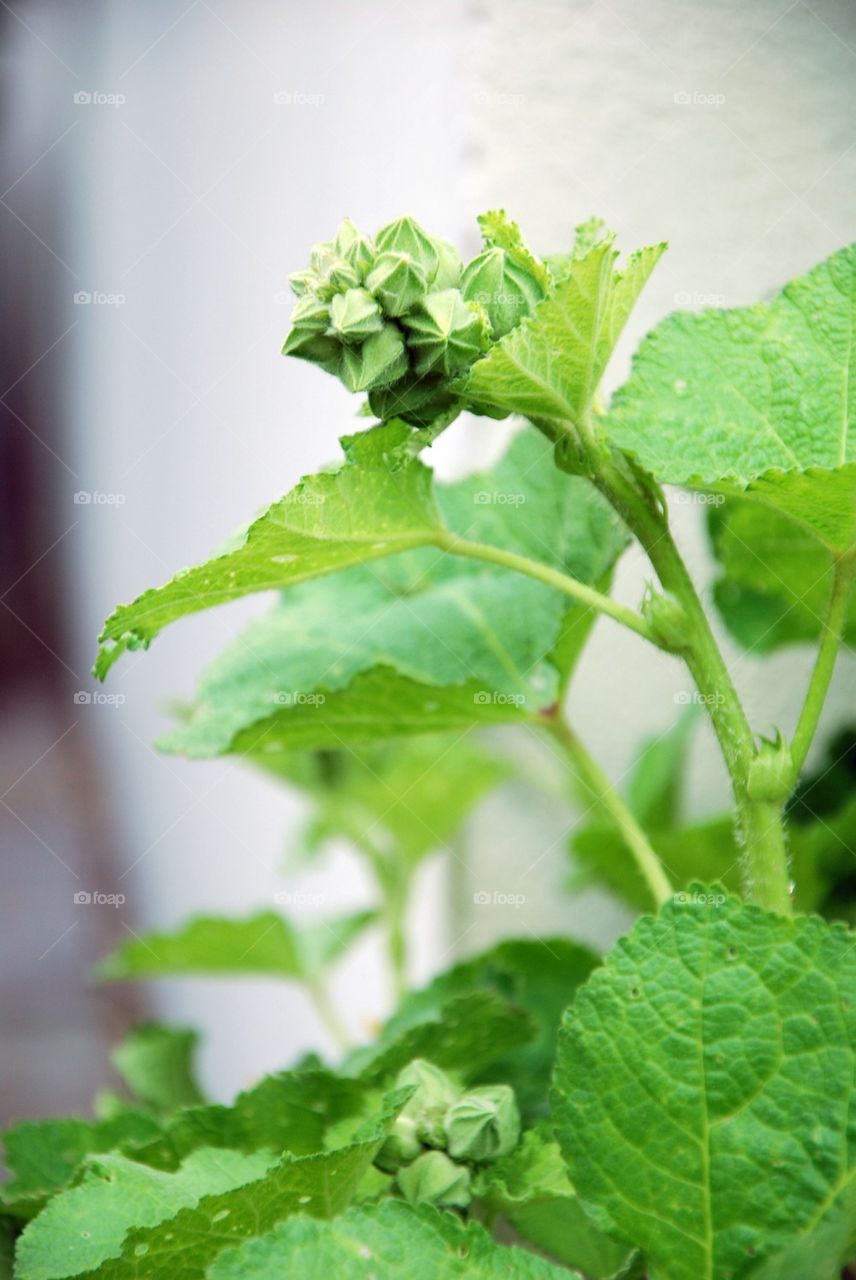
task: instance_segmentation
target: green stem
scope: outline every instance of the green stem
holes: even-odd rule
[[[601,451],[595,457],[594,481],[641,543],[658,575],[663,588],[681,604],[687,618],[686,646],[681,650],[709,714],[731,779],[737,809],[738,827],[745,846],[744,881],[748,894],[762,907],[785,914],[791,911],[789,879],[782,806],[753,800],[748,793],[749,770],[756,753],[754,736],[685,563],[674,541],[663,504],[650,487],[643,486],[621,455],[607,455]]]
[[[585,606],[595,609],[619,622],[652,643],[656,643],[645,620],[633,611],[594,589],[547,565],[501,548],[468,540],[444,530],[439,532],[435,541],[438,546],[449,553],[490,563],[513,570],[546,583]]]
[[[400,1003],[408,989],[407,972],[407,945],[404,918],[406,897],[404,903],[395,898],[387,902],[386,913],[387,947],[393,990],[396,1006]]]
[[[348,1032],[333,1005],[326,987],[320,978],[306,979],[306,988],[320,1019],[336,1044],[337,1048],[343,1053],[352,1047],[352,1041]]]
[[[831,594],[816,660],[803,706],[791,745],[794,782],[798,778],[812,743],[829,689],[833,672],[843,636],[848,605],[856,570],[856,557],[850,556],[836,561]]]
[[[611,818],[631,853],[658,907],[672,896],[673,888],[656,853],[650,844],[646,835],[621,796],[613,786],[604,772],[587,750],[567,722],[557,716],[548,721],[549,732],[567,753],[581,781],[589,789],[597,803]]]

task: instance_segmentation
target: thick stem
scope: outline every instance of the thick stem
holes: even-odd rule
[[[621,623],[652,643],[656,643],[647,623],[635,612],[594,589],[547,565],[501,548],[464,539],[448,531],[442,531],[437,534],[436,544],[449,553],[490,563],[516,571],[544,582],[587,607],[595,609]]]
[[[687,618],[687,638],[682,652],[711,719],[732,783],[738,815],[738,827],[745,845],[744,880],[748,895],[767,910],[788,913],[791,908],[784,825],[781,806],[753,800],[748,793],[749,771],[756,752],[753,734],[691,577],[673,539],[663,507],[649,488],[642,485],[620,455],[610,457],[601,452],[596,455],[594,481],[641,543],[657,573],[663,588],[681,604]]]
[[[805,700],[791,744],[791,753],[795,782],[798,777],[810,749],[829,689],[844,630],[848,605],[856,571],[856,557],[850,556],[836,561],[832,589],[816,660]]]
[[[588,789],[597,803],[609,816],[622,836],[657,905],[661,905],[673,895],[673,889],[658,857],[647,837],[623,799],[566,721],[554,716],[548,723],[549,731],[567,753],[581,781]]]

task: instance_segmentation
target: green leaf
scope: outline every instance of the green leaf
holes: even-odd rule
[[[82,1160],[89,1154],[104,1153],[126,1144],[143,1143],[160,1133],[159,1121],[146,1113],[127,1110],[115,1116],[100,1120],[71,1117],[22,1122],[9,1129],[3,1136],[6,1166],[13,1177],[0,1188],[0,1209],[18,1218],[31,1218],[52,1194],[69,1183]]]
[[[303,980],[312,977],[338,957],[361,931],[376,919],[373,911],[364,911],[354,915],[297,926],[276,912],[264,912],[241,921],[219,917],[197,917],[172,933],[151,933],[129,940],[99,965],[98,974],[102,979],[113,980],[179,976],[192,973],[205,975],[260,974]]]
[[[0,1217],[0,1280],[13,1280],[14,1240],[15,1233],[12,1219]]]
[[[845,553],[856,541],[856,431],[852,430],[856,408],[853,331],[856,302],[856,244],[842,250],[790,284],[769,303],[740,308],[671,314],[640,346],[629,381],[617,392],[604,425],[611,441],[637,458],[659,481],[743,494],[802,526],[834,553]]]
[[[617,254],[610,235],[593,244],[583,256],[572,258],[553,292],[536,306],[535,310],[473,366],[466,384],[466,396],[481,404],[535,418],[557,418],[577,422],[590,410],[600,379],[636,300],[666,246],[662,244],[644,249],[630,256],[621,271],[616,269]]]
[[[380,1085],[392,1080],[402,1068],[418,1057],[427,1058],[442,1069],[457,1072],[470,1081],[480,1074],[488,1064],[531,1041],[535,1033],[533,1022],[526,1012],[488,990],[477,990],[452,997],[437,1007],[405,1021],[393,1019],[384,1027],[374,1044],[351,1051],[341,1070],[369,1084]]]
[[[195,1105],[204,1101],[195,1077],[194,1060],[199,1037],[196,1031],[147,1023],[136,1026],[111,1055],[113,1063],[135,1096],[156,1111],[168,1112],[176,1108]]]
[[[673,727],[664,734],[651,737],[643,743],[635,760],[629,781],[627,797],[630,810],[645,829],[671,829],[679,824],[683,813],[683,792],[690,740],[697,723],[699,708],[690,704],[682,713]]]
[[[481,1171],[474,1185],[474,1193],[492,1214],[501,1213],[520,1236],[568,1266],[577,1267],[593,1280],[630,1280],[630,1276],[642,1276],[644,1269],[637,1253],[598,1232],[584,1213],[569,1181],[561,1153],[546,1123],[542,1122],[537,1128],[528,1131],[515,1151]]]
[[[643,1248],[652,1280],[693,1280],[748,1276],[767,1259],[797,1247],[836,1218],[843,1201],[850,1200],[856,1172],[853,1077],[856,1060],[856,951],[848,931],[814,917],[780,918],[698,886],[665,907],[657,918],[643,917],[578,994],[562,1025],[555,1077],[554,1120],[571,1179],[584,1206],[599,1229]],[[832,1271],[813,1272],[813,1280],[832,1280]]]
[[[385,1035],[399,1035],[431,1018],[441,1021],[450,1001],[463,999],[474,993],[491,993],[527,1013],[534,1025],[534,1034],[518,1045],[487,1044],[487,1056],[479,1063],[466,1064],[469,1083],[511,1083],[523,1112],[543,1112],[553,1065],[559,1021],[573,990],[586,980],[599,961],[597,956],[586,948],[559,936],[540,939],[508,939],[460,963],[434,978],[424,989],[408,993],[386,1027]]]
[[[290,589],[274,612],[255,623],[204,673],[189,720],[160,743],[167,750],[205,757],[229,751],[263,757],[298,749],[333,748],[415,734],[465,730],[476,725],[530,721],[555,700],[558,690],[557,668],[545,659],[567,625],[567,597],[537,580],[478,562],[424,548]],[[519,434],[505,458],[493,470],[438,489],[438,501],[447,523],[457,535],[532,556],[585,582],[601,581],[625,545],[626,533],[587,481],[557,473],[548,443],[533,430]],[[343,616],[355,621],[343,628]]]
[[[305,1280],[400,1280],[404,1275],[419,1280],[450,1280],[460,1276],[470,1280],[574,1280],[582,1277],[519,1249],[496,1243],[478,1222],[463,1222],[457,1215],[426,1206],[414,1207],[389,1199],[378,1204],[354,1209],[328,1223],[300,1217],[292,1218],[266,1236],[223,1254],[209,1274],[212,1280],[268,1280],[274,1276],[298,1276]]]
[[[128,1280],[129,1273],[136,1280],[202,1280],[214,1259],[227,1247],[265,1234],[287,1217],[297,1213],[329,1218],[344,1211],[355,1196],[398,1111],[408,1095],[408,1090],[389,1095],[383,1108],[343,1145],[311,1155],[295,1157],[287,1153],[260,1175],[229,1190],[211,1192],[186,1208],[174,1203],[172,1215],[153,1226],[138,1226],[126,1233],[120,1255],[113,1254],[95,1271],[86,1271],[87,1280]],[[263,1155],[238,1157],[233,1153],[220,1150],[195,1153],[198,1165],[210,1161],[216,1171],[224,1159],[248,1161],[248,1166],[263,1163]],[[20,1280],[37,1280],[22,1273]]]
[[[711,512],[709,523],[712,547],[722,573],[715,586],[715,603],[730,632],[749,650],[761,655],[788,644],[816,642],[822,634],[833,578],[834,558],[830,550],[804,528],[783,515],[748,500],[736,499]],[[856,597],[851,601],[844,633],[845,643],[856,644]]]
[[[204,1196],[214,1196],[260,1178],[275,1159],[269,1152],[246,1155],[231,1151],[202,1149],[192,1153],[175,1173],[164,1173],[115,1154],[89,1158],[79,1185],[56,1195],[25,1229],[16,1246],[16,1270],[19,1280],[52,1280],[92,1273],[109,1259],[120,1257],[127,1234],[135,1227],[153,1227],[174,1217],[182,1208],[195,1207]]]
[[[250,525],[237,546],[199,566],[183,571],[163,587],[147,591],[129,605],[119,607],[105,623],[95,672],[101,679],[125,649],[145,648],[164,627],[186,615],[257,592],[284,587],[409,547],[431,543],[440,522],[432,493],[430,472],[408,449],[411,431],[401,423],[393,422],[342,440],[346,458],[337,469],[306,478]]]

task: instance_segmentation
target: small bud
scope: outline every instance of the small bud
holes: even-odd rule
[[[494,339],[500,338],[515,328],[523,317],[531,313],[544,295],[539,283],[512,260],[503,248],[488,247],[467,265],[462,276],[461,289],[465,299],[482,304],[490,320]]]
[[[755,757],[750,764],[747,782],[747,789],[750,799],[757,802],[782,803],[787,800],[793,787],[793,761],[788,742],[778,733],[775,741],[763,740]]]
[[[450,1107],[445,1119],[448,1154],[458,1159],[480,1162],[492,1160],[513,1150],[520,1136],[520,1117],[513,1091],[507,1084],[475,1089],[466,1094]]]
[[[372,267],[376,254],[375,248],[370,239],[362,234],[351,219],[346,218],[340,225],[335,242],[337,254],[351,265],[362,281]]]
[[[360,342],[372,334],[380,331],[383,326],[383,320],[379,306],[367,290],[360,288],[349,288],[343,293],[338,293],[331,300],[331,332],[346,342]]]
[[[337,252],[335,244],[331,242],[324,242],[313,247],[310,258],[310,267],[317,277],[315,292],[324,300],[329,302],[336,293],[360,286],[360,278],[353,266]]]
[[[410,216],[405,216],[387,225],[378,232],[376,238],[377,249],[381,252],[394,251],[408,254],[422,269],[428,281],[433,280],[438,270],[440,258],[438,242],[433,238]]]
[[[428,281],[432,290],[439,290],[458,287],[460,283],[463,269],[463,263],[456,249],[448,242],[439,238],[434,241],[438,249],[439,259],[438,266],[433,278]]]
[[[419,377],[408,374],[397,382],[388,386],[373,388],[369,393],[369,406],[373,414],[382,422],[398,418],[416,428],[430,427],[441,415],[448,413],[459,401],[441,377]]]
[[[444,1071],[425,1059],[415,1059],[400,1071],[396,1080],[396,1087],[416,1086],[413,1096],[409,1099],[401,1113],[414,1121],[418,1138],[427,1145],[440,1146],[446,1145],[443,1121],[448,1109],[460,1094],[460,1090]]]
[[[426,294],[413,312],[404,318],[403,323],[408,331],[408,345],[414,357],[414,370],[420,374],[434,372],[450,376],[462,371],[482,355],[489,345],[490,326],[485,311],[476,304],[465,302],[457,288]]]
[[[641,613],[650,628],[654,641],[669,652],[680,653],[688,647],[690,626],[688,617],[683,607],[674,597],[666,595],[649,588],[642,602]]]
[[[411,1164],[399,1170],[397,1180],[402,1194],[412,1204],[428,1203],[440,1207],[466,1208],[471,1201],[470,1172],[465,1166],[457,1165],[441,1151],[429,1151],[420,1156]]]
[[[297,297],[301,297],[307,293],[313,292],[319,283],[319,278],[316,272],[310,269],[292,273],[288,277],[288,282],[292,291]]]
[[[332,372],[338,372],[341,348],[335,339],[326,335],[330,320],[330,308],[313,294],[307,292],[299,299],[291,317],[291,328],[282,347],[282,353],[311,361]]]
[[[416,1124],[413,1118],[401,1113],[397,1118],[388,1137],[383,1144],[375,1159],[375,1164],[385,1172],[396,1173],[400,1168],[413,1162],[424,1150],[416,1131]]]
[[[342,383],[352,392],[364,392],[376,387],[383,387],[398,380],[407,369],[407,351],[401,334],[394,324],[385,324],[380,331],[371,335],[360,347],[344,348],[339,373]]]
[[[424,271],[408,254],[397,252],[384,252],[377,259],[366,280],[366,287],[379,301],[386,315],[392,317],[398,317],[411,309],[427,291],[427,283]]]

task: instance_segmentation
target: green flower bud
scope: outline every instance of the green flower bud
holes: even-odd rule
[[[794,777],[793,761],[789,745],[781,735],[777,735],[775,741],[763,740],[750,765],[747,782],[747,788],[750,799],[757,802],[782,803],[788,798],[793,787]]]
[[[544,294],[539,283],[511,259],[501,247],[488,247],[466,266],[461,281],[461,290],[465,299],[483,305],[490,320],[494,339],[501,338],[517,326],[522,318],[531,313]]]
[[[440,261],[440,253],[438,242],[433,238],[410,216],[405,216],[387,225],[378,232],[376,238],[377,247],[380,252],[393,251],[408,254],[422,269],[427,281],[432,281],[437,273]]]
[[[443,1121],[448,1109],[460,1095],[460,1090],[444,1071],[424,1059],[415,1059],[400,1071],[396,1080],[396,1087],[416,1086],[415,1092],[405,1105],[401,1114],[415,1121],[417,1136],[426,1144],[432,1146],[445,1146]]]
[[[404,318],[403,323],[408,331],[408,345],[414,358],[413,369],[420,374],[434,372],[450,376],[461,372],[482,355],[489,345],[490,326],[485,311],[476,304],[465,302],[457,288],[426,294],[413,312]]]
[[[642,603],[641,612],[651,631],[655,642],[672,653],[680,653],[688,647],[689,639],[690,623],[684,608],[674,597],[649,589]]]
[[[460,283],[463,267],[462,259],[452,244],[439,238],[434,241],[438,249],[439,259],[438,266],[434,277],[429,280],[429,285],[435,290],[458,287]]]
[[[360,285],[360,278],[354,267],[342,256],[337,251],[335,244],[331,242],[323,242],[313,247],[310,257],[310,269],[316,275],[315,291],[323,300],[330,301],[335,294]]]
[[[293,293],[299,298],[309,292],[313,292],[316,288],[319,282],[319,278],[316,272],[311,269],[301,271],[292,273],[288,276],[288,283]]]
[[[412,308],[426,292],[427,283],[424,271],[407,253],[384,252],[377,259],[366,280],[366,287],[379,301],[386,315],[393,317],[401,316]]]
[[[448,1153],[456,1159],[480,1162],[492,1160],[513,1150],[518,1141],[520,1133],[520,1117],[513,1091],[508,1085],[497,1085],[471,1090],[450,1107],[445,1120]]]
[[[311,361],[332,372],[338,372],[340,360],[341,347],[335,339],[327,335],[330,319],[330,308],[313,294],[307,292],[298,301],[291,318],[292,326],[282,347],[282,353]]]
[[[394,324],[385,324],[380,331],[371,335],[360,347],[344,348],[339,369],[340,378],[346,387],[353,392],[363,392],[375,387],[382,387],[398,380],[407,369],[407,353],[402,335]]]
[[[346,218],[340,225],[335,242],[335,248],[339,257],[344,258],[363,280],[371,268],[376,255],[375,246],[368,237],[364,236],[350,219]]]
[[[411,1117],[401,1113],[397,1118],[389,1135],[383,1144],[375,1159],[377,1167],[386,1172],[395,1173],[403,1166],[410,1164],[423,1152],[424,1148],[417,1134],[415,1120]]]
[[[362,288],[349,288],[345,292],[336,294],[331,300],[331,332],[345,342],[360,342],[372,334],[380,331],[383,327],[383,318],[379,307],[368,291]]]
[[[466,1167],[456,1164],[440,1151],[430,1151],[423,1154],[411,1164],[399,1170],[397,1180],[402,1194],[412,1204],[428,1203],[440,1207],[466,1208],[471,1201],[470,1172]]]
[[[372,413],[383,422],[396,417],[416,428],[430,427],[441,415],[448,413],[460,400],[449,389],[443,378],[430,376],[422,378],[408,374],[397,382],[385,387],[378,387],[369,391],[369,406]]]

